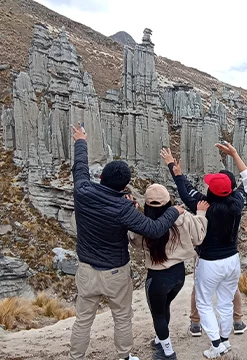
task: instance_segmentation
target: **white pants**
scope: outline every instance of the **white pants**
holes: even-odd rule
[[[236,254],[232,256],[221,260],[210,261],[202,259],[198,259],[198,261],[195,272],[196,305],[201,319],[201,325],[211,341],[219,339],[221,337],[228,338],[231,332],[232,327],[233,309],[233,299],[238,286],[238,282],[240,274],[240,262],[239,255]],[[217,300],[217,304],[216,309],[219,316],[219,325],[213,307],[213,295],[216,294]]]

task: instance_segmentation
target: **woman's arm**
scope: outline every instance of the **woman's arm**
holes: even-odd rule
[[[242,178],[245,192],[247,192],[247,167],[246,165],[237,152],[237,150],[229,143],[225,141],[224,144],[225,145],[217,143],[215,145],[218,149],[222,151],[226,154],[232,157],[239,171]]]
[[[195,214],[196,214],[198,200],[192,197],[189,193],[186,187],[186,185],[184,179],[184,175],[182,175],[181,166],[181,162],[177,163],[177,162],[173,157],[169,148],[167,150],[163,148],[160,154],[164,161],[164,163],[168,165],[168,164],[173,163],[173,169],[172,167],[173,177],[176,185],[181,199],[188,208]]]
[[[177,163],[172,154],[169,148],[165,149],[164,147],[161,151],[161,154],[160,154],[163,159],[165,164],[167,165],[175,183],[176,183],[176,176],[174,173],[174,167],[176,168],[179,163],[180,169],[181,167],[181,162],[180,160],[178,164]],[[192,197],[198,201],[201,201],[206,200],[206,196],[195,188],[185,175],[181,173],[181,175],[187,194]],[[195,209],[194,214],[196,211]]]

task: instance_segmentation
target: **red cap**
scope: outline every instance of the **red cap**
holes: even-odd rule
[[[205,183],[209,186],[209,190],[214,194],[218,196],[224,197],[227,196],[232,193],[232,189],[231,182],[230,178],[225,174],[221,173],[216,173],[218,174],[209,174],[205,175],[204,180]]]

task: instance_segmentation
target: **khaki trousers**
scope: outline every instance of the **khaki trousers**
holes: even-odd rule
[[[112,314],[114,322],[114,342],[120,359],[121,358],[127,358],[133,345],[132,326],[132,299],[133,287],[132,283],[130,265],[128,264],[122,267],[109,270],[95,270],[88,264],[80,262],[75,279],[78,291],[78,295],[76,305],[76,319],[72,329],[70,356],[70,360],[84,360],[86,351],[90,341],[90,332],[100,301],[101,295],[107,296],[109,300],[109,304]]]
[[[238,288],[237,290],[234,297],[233,302],[234,309],[233,310],[233,320],[234,322],[238,322],[242,321],[243,314],[242,311],[242,300],[240,292]],[[192,322],[196,324],[200,324],[200,317],[196,306],[195,287],[194,285],[192,290],[191,297],[191,311],[190,318]],[[197,259],[197,256],[195,256],[194,259],[194,266]]]

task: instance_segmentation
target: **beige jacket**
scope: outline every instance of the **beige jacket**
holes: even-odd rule
[[[130,232],[128,234],[131,245],[136,248],[143,249],[145,254],[145,262],[146,268],[157,270],[160,270],[168,268],[185,260],[193,257],[196,253],[193,247],[201,244],[206,234],[207,228],[207,220],[205,216],[206,212],[201,210],[197,211],[197,215],[193,215],[187,211],[186,211],[181,215],[178,218],[175,223],[177,226],[180,234],[180,238],[181,244],[179,242],[176,249],[171,254],[167,253],[168,260],[161,264],[152,264],[149,251],[145,241],[141,235]],[[167,244],[170,249],[169,243],[170,239]]]

